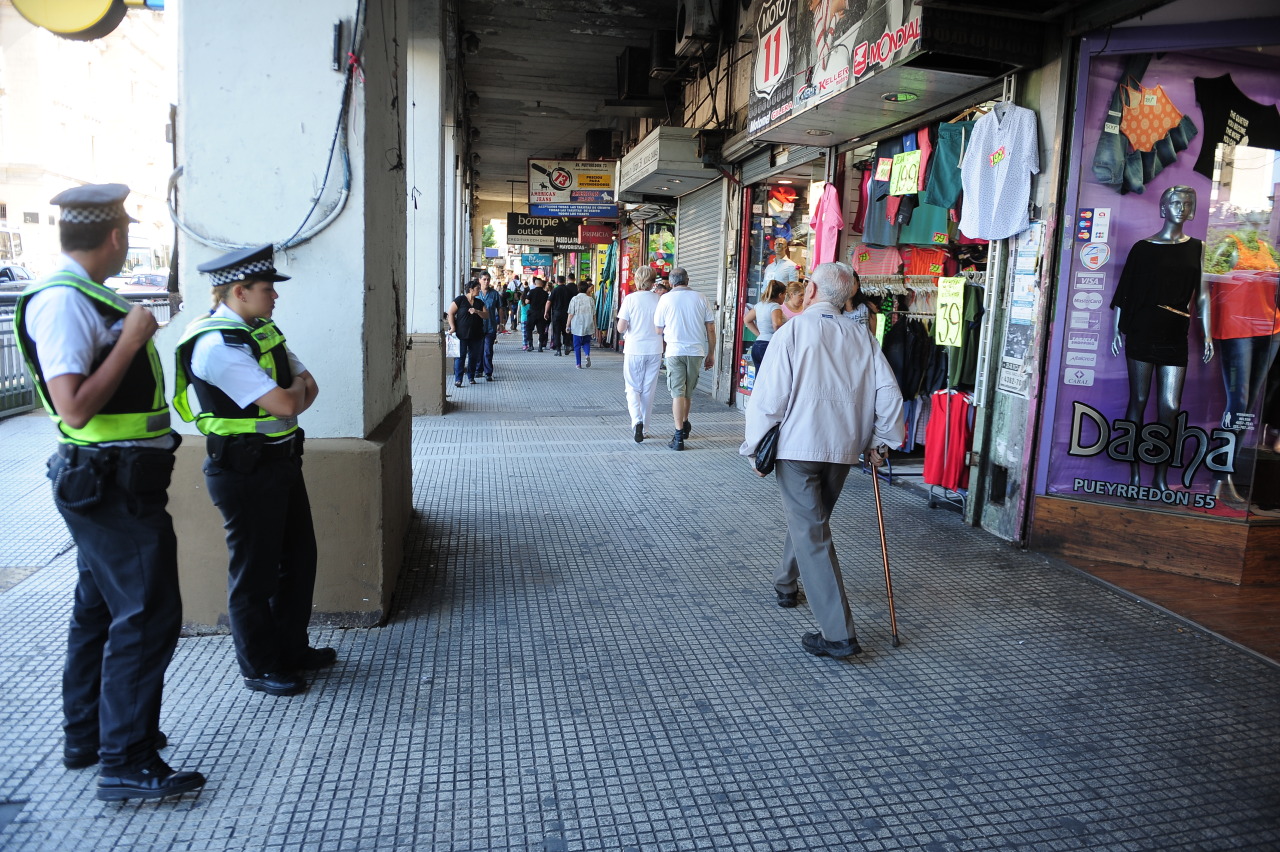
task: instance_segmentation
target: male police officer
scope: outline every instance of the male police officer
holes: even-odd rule
[[[146,308],[132,305],[102,283],[121,269],[127,253],[129,217],[123,203],[129,191],[123,184],[86,185],[57,194],[50,203],[60,206],[60,238],[64,256],[59,271],[28,288],[19,298],[15,321],[20,349],[34,378],[38,395],[58,428],[58,450],[48,463],[54,500],[77,545],[78,574],[63,682],[65,766],[83,769],[101,760],[98,799],[161,798],[201,788],[206,779],[198,772],[173,771],[156,753],[168,743],[158,728],[164,673],[176,647],[181,621],[175,534],[165,504],[178,436],[170,430],[161,367],[151,338],[157,324]]]
[[[302,471],[303,434],[296,416],[311,406],[319,392],[316,380],[286,346],[284,335],[271,319],[277,297],[274,284],[290,278],[275,271],[272,245],[231,252],[197,268],[213,280],[213,309],[188,327],[177,349],[174,409],[204,432],[209,456],[204,465],[206,488],[224,518],[229,554],[229,620],[245,688],[277,696],[292,696],[308,688],[301,672],[327,667],[337,661],[334,648],[310,648],[307,635],[316,573],[317,549],[310,506]],[[192,412],[187,385],[194,389],[200,410]]]

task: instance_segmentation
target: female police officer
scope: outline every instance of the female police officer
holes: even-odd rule
[[[298,694],[308,687],[300,672],[332,665],[337,659],[333,648],[309,648],[307,628],[312,606],[317,552],[310,507],[301,467],[303,437],[296,416],[312,405],[319,390],[313,377],[285,346],[285,338],[271,319],[277,294],[273,284],[289,279],[275,271],[271,245],[232,252],[197,268],[212,277],[214,304],[210,314],[191,323],[178,346],[174,408],[207,436],[208,456],[204,468],[208,492],[223,516],[229,552],[229,617],[238,661],[247,689],[283,696]],[[194,389],[199,409],[193,414],[187,388]]]

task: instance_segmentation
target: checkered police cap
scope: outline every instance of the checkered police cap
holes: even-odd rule
[[[274,282],[289,280],[289,276],[279,274],[274,267],[274,253],[272,245],[268,244],[263,246],[237,250],[198,266],[199,272],[211,275],[213,286],[220,286],[238,281],[249,280],[264,280]]]
[[[125,211],[124,202],[130,191],[125,184],[89,184],[69,189],[50,199],[50,203],[60,207],[60,221],[70,224],[93,224],[107,222],[138,222]]]

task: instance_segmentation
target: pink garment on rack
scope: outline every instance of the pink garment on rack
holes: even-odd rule
[[[832,262],[835,258],[838,235],[844,224],[838,192],[832,183],[827,182],[820,198],[810,219],[810,227],[814,234],[813,258],[810,266],[810,270],[818,264]]]
[[[863,170],[859,188],[859,204],[850,230],[861,235],[864,231],[866,211],[870,208],[869,187],[872,176],[870,168]]]

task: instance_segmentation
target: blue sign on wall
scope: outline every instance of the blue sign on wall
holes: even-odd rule
[[[528,267],[550,267],[553,262],[553,256],[549,254],[521,254],[521,265]]]
[[[537,216],[554,216],[613,219],[618,217],[618,204],[590,203],[553,203],[551,204],[531,204],[529,208],[530,215]]]

